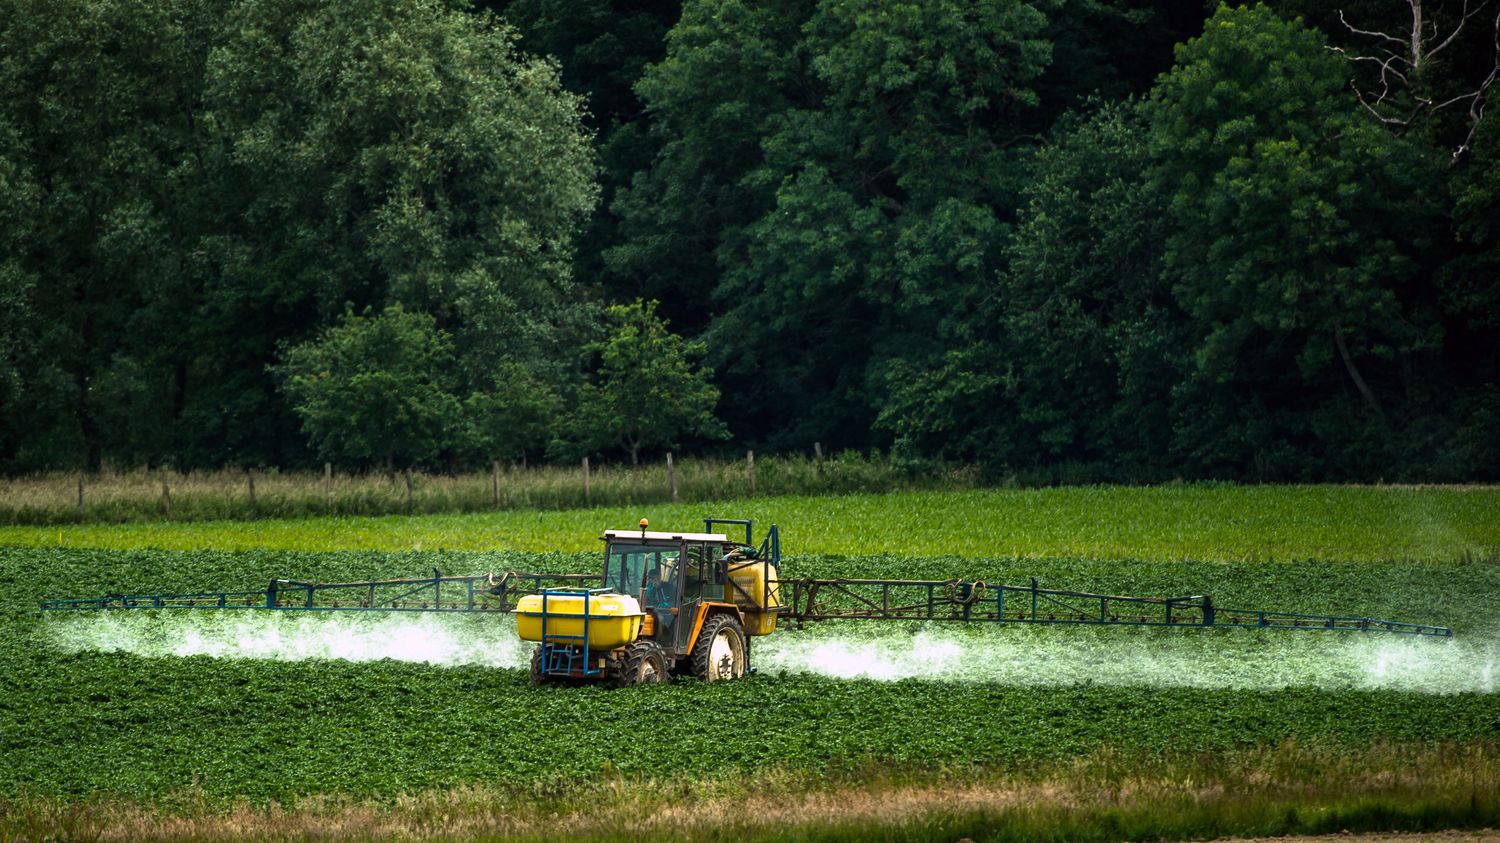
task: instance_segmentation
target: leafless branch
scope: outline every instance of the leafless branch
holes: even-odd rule
[[[1384,39],[1399,45],[1404,49],[1406,46],[1406,42],[1385,33],[1361,30],[1348,23],[1344,16],[1343,10],[1339,10],[1338,14],[1342,23],[1354,34]]]
[[[1494,68],[1476,88],[1440,100],[1417,93],[1413,82],[1432,59],[1454,44],[1464,31],[1470,20],[1491,6],[1491,0],[1462,0],[1456,21],[1447,32],[1435,14],[1428,18],[1423,0],[1405,0],[1411,12],[1410,37],[1403,39],[1386,32],[1362,29],[1349,22],[1341,9],[1338,13],[1340,21],[1351,34],[1378,41],[1370,54],[1352,54],[1340,48],[1333,48],[1354,66],[1373,65],[1379,81],[1378,89],[1365,90],[1352,78],[1349,85],[1362,107],[1373,115],[1382,125],[1398,130],[1408,127],[1425,113],[1432,113],[1467,102],[1469,129],[1466,137],[1452,155],[1456,163],[1469,149],[1483,116],[1488,92],[1500,75],[1500,12],[1496,13],[1494,24]],[[1404,100],[1412,104],[1404,117],[1400,112],[1408,110],[1399,104]]]
[[[1455,164],[1471,149],[1473,140],[1479,125],[1482,121],[1487,100],[1486,96],[1489,89],[1500,76],[1500,11],[1497,12],[1493,26],[1493,50],[1494,63],[1491,70],[1472,97],[1469,110],[1470,124],[1469,130],[1464,140],[1455,151],[1450,163]]]
[[[1427,57],[1431,58],[1451,44],[1461,32],[1469,19],[1480,12],[1488,4],[1488,0],[1484,0],[1470,10],[1468,0],[1465,0],[1459,22],[1445,40],[1437,46],[1427,51]],[[1436,37],[1436,25],[1434,21],[1433,26],[1433,37]]]

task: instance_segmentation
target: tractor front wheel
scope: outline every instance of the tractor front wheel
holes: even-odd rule
[[[694,674],[705,681],[710,682],[739,678],[746,672],[747,660],[746,640],[741,624],[732,614],[720,614],[707,619],[694,645],[692,659]]]
[[[619,685],[623,687],[638,684],[649,684],[662,682],[667,674],[666,656],[661,647],[652,641],[637,641],[627,646],[619,676]]]

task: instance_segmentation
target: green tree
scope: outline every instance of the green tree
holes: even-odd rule
[[[996,264],[1005,229],[998,210],[1011,206],[1016,120],[1038,104],[1031,84],[1048,62],[1043,3],[997,0],[978,3],[804,2],[750,4],[734,0],[689,2],[668,40],[667,58],[649,70],[638,87],[652,110],[652,132],[663,144],[651,171],[641,174],[617,202],[627,243],[607,253],[614,271],[637,278],[677,308],[696,309],[710,296],[719,313],[708,333],[710,352],[739,434],[783,448],[817,441],[867,445],[887,366],[894,359],[937,354],[940,333]],[[755,412],[768,404],[797,408],[790,417]]]
[[[382,466],[387,469],[429,462],[459,444],[463,431],[462,404],[454,392],[455,358],[451,336],[439,329],[431,315],[405,311],[398,303],[375,316],[346,312],[341,322],[325,331],[317,340],[289,348],[282,364],[273,368],[310,441],[323,458],[353,467]]]
[[[713,371],[693,364],[706,351],[702,343],[688,342],[668,331],[666,322],[656,315],[657,303],[637,301],[632,304],[611,306],[607,311],[607,337],[586,346],[589,353],[597,356],[598,364],[592,379],[581,387],[570,421],[571,445],[589,452],[617,446],[629,452],[632,464],[638,464],[641,449],[674,445],[681,437],[722,438],[728,435],[722,422],[713,413],[720,393],[709,381]]]
[[[1472,155],[1451,173],[1451,183],[1456,200],[1452,213],[1456,252],[1445,262],[1438,280],[1445,323],[1446,380],[1453,384],[1456,430],[1444,438],[1451,443],[1443,460],[1449,476],[1485,479],[1500,479],[1500,413],[1500,121],[1485,120],[1476,131]]]
[[[704,331],[714,310],[710,305],[718,274],[717,255],[722,233],[744,225],[768,210],[764,191],[750,189],[740,181],[762,159],[760,140],[773,120],[798,100],[806,72],[796,46],[811,3],[804,0],[751,4],[736,0],[690,0],[668,34],[666,56],[644,72],[635,89],[647,105],[654,159],[617,192],[611,210],[619,219],[619,243],[605,250],[605,264],[620,288],[658,300],[671,323],[690,335]]]
[[[0,176],[13,186],[0,215],[21,207],[29,223],[0,238],[0,294],[15,313],[29,313],[17,351],[0,351],[6,381],[23,385],[0,411],[0,463],[12,468],[174,459],[182,465],[294,462],[308,453],[295,416],[279,395],[268,369],[280,346],[312,338],[351,302],[357,310],[398,304],[432,314],[453,338],[463,395],[483,390],[499,367],[528,365],[556,391],[570,374],[563,365],[592,313],[570,276],[572,237],[595,202],[594,164],[578,98],[562,90],[554,63],[517,53],[512,29],[441,0],[98,2],[30,3],[0,0]]]
[[[1148,188],[1154,162],[1147,128],[1134,103],[1099,105],[1088,117],[1066,116],[1033,159],[1006,255],[1007,270],[997,274],[974,309],[968,341],[933,365],[900,364],[890,371],[890,398],[878,422],[896,434],[900,449],[948,458],[979,461],[993,473],[1075,464],[1092,476],[1139,480],[1159,477],[1170,440],[1170,394],[1180,369],[1182,318],[1162,277],[1162,245],[1165,235],[1160,197]]]
[[[588,125],[593,129],[599,158],[600,206],[577,241],[574,276],[598,283],[615,298],[634,297],[648,291],[630,279],[609,273],[603,262],[603,250],[619,242],[618,219],[610,209],[618,189],[628,186],[634,173],[649,168],[654,149],[645,134],[649,118],[642,100],[632,88],[648,64],[659,61],[665,52],[666,34],[680,14],[681,0],[479,0],[478,6],[493,9],[521,33],[520,48],[531,53],[556,57],[565,87],[586,100]],[[685,316],[695,312],[684,307],[680,312]]]
[[[10,127],[0,123],[0,409],[0,458],[17,450],[24,430],[20,416],[12,409],[22,404],[24,391],[35,379],[37,368],[32,358],[39,332],[35,331],[36,318],[31,309],[36,293],[36,278],[19,257],[26,244],[36,236],[32,228],[39,191],[12,158],[17,152],[18,137]]]
[[[0,237],[0,263],[6,310],[26,316],[14,334],[12,383],[21,386],[0,411],[0,461],[17,468],[100,466],[106,456],[161,456],[171,442],[157,437],[170,428],[166,384],[152,364],[184,328],[152,334],[164,313],[187,306],[177,296],[189,252],[178,225],[192,223],[177,213],[189,191],[181,167],[200,147],[194,134],[195,83],[209,44],[201,35],[211,13],[208,3],[63,2],[42,4],[8,1],[0,4],[0,163],[6,196],[0,203],[8,234]],[[116,403],[121,393],[155,395],[153,411],[118,418]]]
[[[1254,465],[1282,473],[1316,470],[1312,453],[1355,458],[1338,469],[1352,473],[1379,472],[1393,438],[1382,433],[1420,397],[1420,384],[1403,390],[1400,372],[1419,368],[1440,337],[1426,261],[1440,159],[1380,129],[1346,90],[1346,67],[1315,32],[1256,6],[1218,9],[1201,37],[1178,48],[1178,64],[1158,85],[1147,105],[1155,149],[1167,162],[1157,171],[1171,224],[1166,259],[1176,298],[1194,321],[1196,368],[1178,395],[1199,409],[1183,413],[1182,444],[1202,471],[1213,465]]]
[[[501,361],[464,401],[464,413],[469,426],[467,436],[469,452],[478,463],[496,459],[515,459],[543,449],[555,434],[559,419],[563,417],[564,405],[557,380],[533,366],[513,361]]]
[[[1148,187],[1153,163],[1147,128],[1133,103],[1100,106],[1088,117],[1066,117],[1031,162],[1015,229],[1006,251],[1007,270],[996,274],[975,308],[967,344],[947,353],[937,366],[894,366],[890,379],[891,398],[878,422],[895,433],[902,448],[956,459],[979,460],[993,472],[1035,469],[1065,462],[1083,464],[1100,473],[1140,480],[1153,475],[1143,467],[1161,464],[1171,428],[1167,414],[1180,346],[1173,341],[1182,319],[1161,276],[1163,229],[1161,201]]]
[[[1164,218],[1164,196],[1150,184],[1159,159],[1151,148],[1149,129],[1135,102],[1104,106],[1086,120],[1064,120],[1058,127],[1056,142],[1039,151],[1026,187],[1017,230],[1007,254],[1009,269],[1000,279],[998,323],[1017,361],[1010,393],[1025,442],[1034,443],[1034,455],[1114,467],[1130,479],[1155,479],[1170,448],[1172,385],[1180,379],[1186,337],[1184,317],[1163,274],[1163,249],[1169,229]]]
[[[408,311],[429,312],[453,339],[464,394],[491,383],[497,366],[535,363],[538,372],[552,373],[589,311],[579,306],[570,273],[572,236],[595,201],[594,169],[579,98],[562,90],[555,63],[517,53],[512,29],[441,2],[251,0],[226,11],[225,40],[206,65],[205,100],[220,146],[212,168],[226,226],[205,242],[208,265],[200,330],[221,333],[226,324],[273,324],[277,330],[252,334],[237,342],[216,344],[201,336],[194,345],[211,350],[208,364],[223,377],[203,387],[203,401],[233,401],[238,394],[270,397],[258,378],[278,342],[305,338],[350,301],[357,309],[402,303]]]

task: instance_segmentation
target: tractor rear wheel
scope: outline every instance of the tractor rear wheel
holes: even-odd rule
[[[531,657],[529,678],[532,685],[540,685],[545,683],[547,678],[543,671],[542,659],[543,657],[543,647],[539,644],[535,649]]]
[[[739,678],[746,672],[747,662],[746,639],[741,624],[732,614],[720,614],[707,619],[693,647],[692,661],[694,674],[705,681],[710,682]]]
[[[662,682],[668,673],[665,654],[661,647],[653,641],[637,641],[627,646],[619,675],[619,685],[623,687],[638,684],[652,684]]]

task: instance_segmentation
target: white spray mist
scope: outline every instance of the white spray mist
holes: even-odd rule
[[[983,625],[953,626],[831,621],[802,631],[783,630],[753,643],[754,662],[761,672],[813,674],[843,679],[901,680],[905,679],[1035,686],[1101,685],[1125,687],[1391,689],[1433,694],[1500,691],[1500,633],[1451,639],[1398,637],[1377,633],[1326,633],[1238,630],[1209,631],[1071,627],[1047,628]],[[339,659],[358,662],[386,659],[443,666],[475,665],[516,669],[526,667],[533,645],[518,639],[512,617],[402,614],[313,614],[248,612],[94,614],[62,618],[48,626],[54,645],[66,651],[115,651],[150,657],[201,655],[274,660]]]
[[[122,652],[149,657],[204,655],[218,657],[280,660],[335,659],[359,662],[386,659],[444,666],[475,665],[510,668],[525,666],[531,647],[517,638],[513,619],[503,616],[462,617],[426,614],[349,614],[325,615],[248,611],[165,614],[128,613],[69,617],[51,627],[52,640],[62,650]]]

